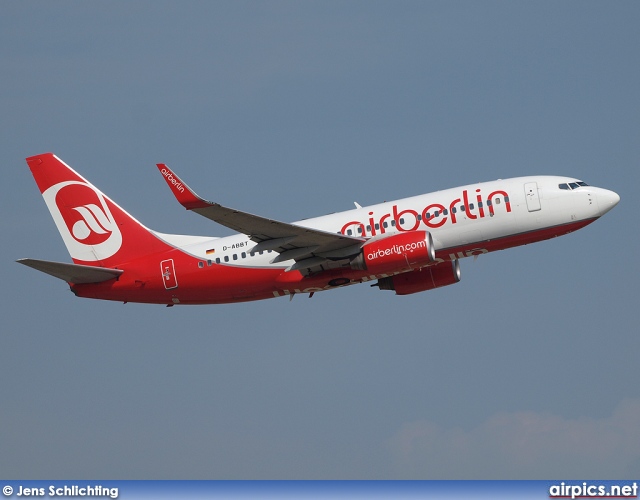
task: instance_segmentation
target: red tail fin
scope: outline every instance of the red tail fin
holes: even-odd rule
[[[26,160],[73,261],[78,264],[109,267],[124,263],[148,254],[171,250],[170,246],[158,239],[151,231],[141,224],[89,182],[53,154],[47,153],[27,158]]]

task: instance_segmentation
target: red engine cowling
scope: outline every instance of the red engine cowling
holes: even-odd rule
[[[357,270],[365,270],[375,274],[394,273],[408,271],[428,265],[435,261],[435,252],[431,235],[428,231],[410,231],[395,234],[390,236],[375,239],[366,243],[358,256],[351,261],[351,268]]]
[[[453,284],[460,281],[460,269],[458,260],[454,260],[451,264],[445,263],[408,272],[390,277],[380,279],[377,284],[381,290],[395,290],[397,295],[406,295],[429,290]]]

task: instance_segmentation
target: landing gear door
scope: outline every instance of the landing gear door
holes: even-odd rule
[[[163,260],[160,264],[161,272],[165,289],[173,289],[178,287],[177,278],[175,272],[174,262],[173,259]]]
[[[536,182],[529,182],[524,185],[526,201],[529,212],[532,212],[541,210],[541,206],[539,196],[537,184]]]

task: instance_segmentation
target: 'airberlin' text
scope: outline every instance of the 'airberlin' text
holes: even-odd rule
[[[350,221],[342,226],[341,233],[347,235],[371,235],[384,234],[389,225],[394,226],[399,231],[416,231],[422,222],[426,227],[433,229],[441,227],[447,223],[457,224],[460,217],[471,220],[495,216],[496,205],[504,204],[507,213],[511,212],[511,206],[508,193],[502,189],[491,192],[484,200],[480,189],[476,189],[476,198],[470,200],[468,190],[463,190],[461,197],[454,199],[446,206],[439,203],[433,203],[426,206],[420,213],[413,209],[399,210],[397,205],[392,205],[392,213],[383,214],[378,220],[374,212],[369,212],[369,218],[367,223],[360,221]]]
[[[164,167],[161,171],[162,174],[167,180],[169,182],[180,192],[184,192],[184,187],[183,185],[179,180],[175,178],[169,170],[165,168]]]

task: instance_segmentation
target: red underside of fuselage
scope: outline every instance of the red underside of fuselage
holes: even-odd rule
[[[459,258],[461,252],[465,257],[475,255],[474,250],[478,250],[483,249],[490,252],[516,247],[557,237],[574,232],[594,222],[598,218],[592,218],[566,224],[520,233],[503,237],[455,247],[446,248],[436,252],[436,257],[451,261],[451,255],[457,255]],[[478,254],[483,253],[487,252],[478,252]]]
[[[258,268],[215,264],[199,268],[203,260],[186,254],[179,250],[173,250],[167,255],[148,257],[120,266],[125,271],[118,279],[96,284],[71,284],[72,291],[80,297],[127,302],[149,303],[170,305],[179,304],[218,304],[250,301],[300,293],[308,293],[326,290],[347,284],[376,280],[381,276],[373,276],[364,271],[358,271],[345,268],[304,276],[298,271],[285,272],[284,268]],[[464,257],[515,247],[564,235],[577,230],[593,222],[596,218],[571,223],[443,249],[436,252],[436,259],[446,262]],[[177,286],[166,290],[158,262],[167,259],[174,260]]]

